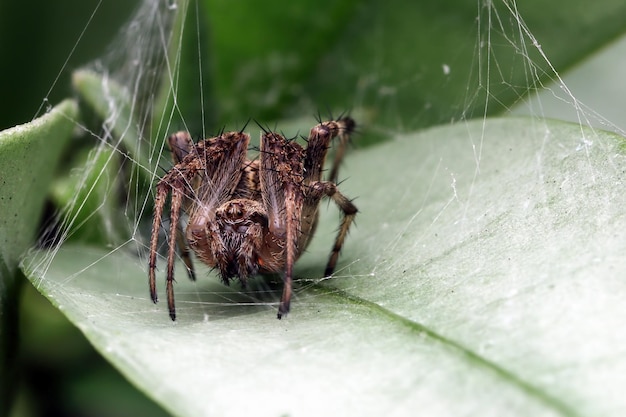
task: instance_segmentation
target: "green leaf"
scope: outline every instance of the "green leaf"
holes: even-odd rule
[[[120,153],[113,149],[101,146],[94,149],[83,149],[72,162],[69,174],[56,182],[52,188],[52,200],[57,206],[62,208],[64,222],[61,226],[63,233],[54,237],[65,241],[77,241],[104,246],[124,242],[131,233],[129,222],[125,215],[125,211],[118,209],[123,205],[119,200],[120,186]]]
[[[258,280],[256,290],[241,294],[237,288],[221,286],[213,273],[191,284],[179,264],[176,289],[179,320],[170,323],[164,303],[153,306],[148,297],[145,250],[140,258],[129,255],[123,246],[111,251],[83,246],[66,246],[57,252],[33,254],[24,267],[32,282],[83,331],[92,344],[135,384],[175,415],[360,415],[422,415],[619,416],[626,414],[626,401],[622,392],[626,383],[625,330],[626,261],[624,176],[626,172],[623,137],[568,124],[530,119],[502,119],[460,124],[397,137],[385,144],[355,152],[346,162],[342,192],[355,199],[360,211],[333,278],[320,279],[339,219],[333,206],[324,213],[317,236],[297,267],[298,287],[290,316],[280,321],[274,319],[278,295],[270,281]],[[163,280],[165,264],[159,259],[159,276]]]
[[[19,256],[32,245],[46,193],[62,152],[73,132],[77,117],[77,107],[74,101],[66,100],[54,108],[47,114],[29,123],[0,132],[0,211],[2,218],[0,225],[0,252],[11,269],[17,265]]]
[[[106,133],[103,141],[110,142],[111,146],[107,148],[94,144],[88,155],[80,154],[76,156],[77,160],[84,160],[84,168],[78,168],[87,175],[70,177],[56,184],[54,191],[55,202],[60,209],[69,210],[70,217],[76,216],[73,221],[77,227],[70,231],[70,237],[93,243],[99,242],[105,245],[115,244],[128,238],[137,225],[134,221],[140,222],[137,211],[141,211],[161,161],[167,158],[162,151],[164,144],[162,136],[154,137],[152,141],[143,135],[146,115],[138,113],[128,87],[118,83],[115,78],[97,73],[91,70],[78,70],[73,73],[73,84],[80,97],[99,120],[103,120],[103,128]],[[127,192],[126,201],[120,201],[119,190]],[[123,167],[125,160],[130,162]]]
[[[139,122],[133,119],[132,105],[130,92],[113,78],[109,78],[90,70],[79,70],[74,72],[72,77],[74,88],[79,92],[80,96],[101,119],[105,121],[104,124],[115,139],[120,141],[133,157],[133,161],[137,166],[137,172],[144,177],[150,178],[156,167],[156,162],[151,161],[149,143],[142,143]]]
[[[72,135],[77,115],[77,104],[73,101],[67,100],[58,105],[47,114],[29,123],[11,128],[0,132],[0,396],[5,399],[0,407],[0,415],[4,413],[10,404],[11,392],[15,387],[14,371],[17,334],[18,263],[22,254],[33,245],[47,191],[62,151]]]

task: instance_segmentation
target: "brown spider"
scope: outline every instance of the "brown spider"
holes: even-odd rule
[[[344,116],[338,120],[323,122],[312,128],[305,148],[277,133],[266,131],[262,135],[258,159],[250,160],[246,158],[250,136],[242,132],[229,132],[194,144],[188,132],[179,132],[170,136],[168,140],[175,166],[163,176],[156,186],[155,208],[150,243],[149,272],[149,284],[152,301],[157,302],[155,275],[159,231],[166,198],[171,192],[170,238],[168,246],[166,287],[169,312],[172,321],[176,318],[173,287],[174,276],[175,244],[180,247],[180,255],[186,266],[190,279],[196,280],[190,256],[189,246],[203,263],[218,270],[224,283],[228,285],[231,278],[237,276],[244,288],[249,277],[259,273],[271,273],[284,272],[284,287],[277,315],[278,319],[289,313],[294,264],[306,247],[314,233],[318,220],[318,205],[323,196],[329,196],[343,212],[343,218],[325,270],[325,277],[332,274],[349,228],[357,212],[353,203],[339,192],[335,183],[348,139],[355,126],[353,119]],[[331,140],[337,136],[341,138],[328,181],[321,180],[322,170]],[[189,220],[184,236],[179,225],[180,209],[188,212]]]

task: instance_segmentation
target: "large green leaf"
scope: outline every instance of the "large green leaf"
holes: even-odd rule
[[[356,199],[361,211],[333,278],[319,281],[338,221],[334,208],[325,213],[315,241],[298,265],[299,286],[291,315],[279,322],[275,318],[277,292],[238,292],[237,288],[221,286],[213,273],[193,284],[178,269],[177,297],[180,319],[173,325],[163,304],[152,305],[148,297],[145,249],[140,259],[127,254],[124,246],[111,251],[83,246],[68,246],[55,253],[34,253],[24,266],[35,286],[75,323],[102,354],[134,383],[175,415],[416,415],[578,416],[624,416],[626,400],[622,394],[626,381],[626,342],[624,298],[626,294],[626,249],[625,147],[623,138],[569,124],[529,119],[502,119],[459,124],[394,138],[390,143],[356,152],[347,161],[342,191]],[[257,291],[273,287],[271,281],[259,281]],[[160,278],[165,264],[160,260]]]

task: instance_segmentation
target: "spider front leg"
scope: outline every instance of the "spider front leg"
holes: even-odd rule
[[[184,205],[186,209],[190,203],[183,193],[191,188],[191,183],[199,167],[191,165],[184,170],[180,168],[180,163],[195,147],[188,132],[178,132],[168,137],[168,144],[172,153],[172,158],[175,164],[174,168],[165,175],[159,182],[156,188],[155,206],[150,243],[149,268],[149,283],[150,295],[153,302],[157,303],[158,299],[156,287],[156,263],[158,243],[158,234],[161,226],[163,210],[167,196],[171,191],[170,236],[168,243],[167,272],[166,291],[167,295],[169,314],[172,320],[176,318],[173,287],[174,275],[175,249],[178,242],[181,254],[191,280],[195,280],[195,274],[190,256],[190,252],[179,225],[180,209]]]
[[[171,153],[172,159],[175,165],[180,163],[188,154],[195,150],[193,141],[190,134],[185,131],[180,131],[173,134],[168,137],[168,143]],[[191,257],[191,252],[183,231],[182,227],[178,227],[175,235],[176,237],[176,243],[179,249],[179,254],[185,265],[189,277],[192,281],[196,280],[195,272]],[[191,202],[189,198],[184,198],[183,203],[183,208],[186,212],[190,208]]]
[[[346,147],[349,141],[350,137],[356,126],[354,120],[348,117],[345,117],[335,121],[326,121],[314,126],[311,130],[307,141],[308,143],[305,153],[304,168],[305,175],[304,180],[305,184],[309,184],[315,181],[320,181],[327,153],[333,139],[339,135],[339,142],[329,177],[329,181],[335,183],[337,179],[339,168],[344,156]]]
[[[156,271],[156,265],[158,242],[158,237],[161,224],[161,218],[166,199],[170,189],[165,182],[162,186],[160,182],[157,186],[155,200],[152,230],[150,241],[150,252],[148,265],[149,285],[151,300],[156,304],[158,300],[156,285],[156,279],[155,275]]]
[[[167,268],[166,289],[168,309],[171,320],[176,320],[176,315],[173,284],[174,280],[174,271],[176,252],[175,243],[175,239],[170,238],[168,247]],[[178,188],[172,188],[171,197],[170,231],[170,237],[177,236],[179,228],[180,209],[181,209],[183,198],[184,197],[182,191]]]
[[[312,128],[309,135],[304,164],[305,172],[304,182],[306,186],[305,213],[304,218],[312,218],[310,236],[315,227],[317,216],[317,209],[319,202],[323,196],[328,196],[334,201],[343,213],[343,219],[325,270],[325,276],[330,276],[333,272],[340,252],[351,224],[358,210],[351,201],[339,192],[335,183],[349,137],[354,130],[356,125],[353,119],[346,116],[336,121],[323,122]],[[330,175],[330,181],[321,181],[322,171],[328,149],[332,140],[335,136],[339,136],[340,141]]]
[[[299,254],[299,249],[297,245],[300,233],[300,223],[303,201],[302,193],[299,189],[299,184],[291,183],[285,185],[286,211],[286,252],[284,285],[278,312],[277,318],[280,319],[289,312],[292,293],[293,271],[294,265]]]
[[[356,124],[352,118],[348,117],[341,117],[337,122],[339,129],[338,138],[339,136],[339,143],[336,148],[333,164],[328,178],[332,183],[337,183],[338,174],[339,168],[344,157],[346,148],[349,142],[351,135],[355,128]]]
[[[179,217],[183,199],[183,194],[180,187],[172,186],[168,181],[170,176],[168,174],[157,186],[155,201],[155,207],[150,244],[149,271],[149,285],[151,298],[154,303],[158,301],[155,272],[158,242],[158,233],[161,223],[161,218],[163,209],[167,195],[171,190],[170,236],[176,236],[178,229]],[[175,321],[176,315],[175,308],[173,284],[174,278],[174,268],[176,248],[175,239],[171,238],[168,242],[167,271],[166,289],[169,314],[171,319]]]
[[[220,242],[214,237],[220,233],[215,222],[211,221],[216,209],[230,198],[240,179],[249,140],[249,136],[240,132],[229,132],[214,138],[204,140],[194,145],[193,149],[185,155],[174,155],[175,160],[182,158],[158,183],[156,188],[154,217],[150,242],[149,271],[149,284],[152,301],[156,303],[157,299],[155,274],[159,232],[164,207],[168,194],[171,193],[171,204],[166,283],[169,313],[172,320],[176,319],[173,284],[174,280],[174,265],[176,258],[176,237],[179,226],[180,211],[186,203],[190,205],[190,227],[187,227],[187,237],[191,236],[196,241],[190,241],[199,257],[204,260],[211,260],[220,249],[215,246]],[[223,264],[207,262],[208,266],[218,266],[224,271]],[[202,252],[208,247],[209,253]]]
[[[178,163],[159,181],[156,188],[155,207],[150,242],[149,269],[149,285],[151,298],[154,303],[158,301],[156,286],[156,264],[159,232],[162,220],[162,216],[167,197],[171,192],[170,230],[168,245],[166,289],[169,313],[172,320],[176,317],[175,309],[173,283],[174,279],[174,268],[176,248],[176,242],[181,235],[179,225],[180,211],[184,202],[189,200],[186,194],[193,195],[191,185],[198,171],[203,168],[202,164],[194,161],[183,167],[181,162],[185,155],[173,151],[173,160]],[[188,253],[187,256],[182,255],[191,278],[194,278],[193,269]],[[180,132],[168,138],[171,147],[173,137],[187,134]],[[184,240],[179,246],[188,252]],[[193,147],[190,137],[188,144]]]
[[[303,171],[304,150],[295,142],[288,141],[277,133],[266,132],[261,139],[259,176],[263,202],[268,218],[268,225],[269,241],[277,242],[272,257],[281,260],[280,264],[284,264],[284,285],[277,316],[279,320],[289,312],[292,293],[293,267],[300,253],[298,243],[301,233],[300,225],[304,200],[303,185]]]

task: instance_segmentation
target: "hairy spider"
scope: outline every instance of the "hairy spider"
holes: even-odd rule
[[[349,228],[357,212],[355,205],[338,190],[335,183],[346,144],[356,124],[349,116],[334,121],[323,122],[312,128],[305,148],[275,132],[265,131],[261,138],[259,158],[252,160],[246,159],[250,136],[242,132],[229,132],[194,144],[188,132],[179,132],[170,136],[168,140],[175,166],[163,176],[156,186],[155,207],[150,243],[149,270],[149,284],[152,301],[157,302],[155,272],[159,232],[163,210],[167,197],[171,192],[170,235],[168,247],[166,288],[169,314],[173,321],[176,317],[173,286],[176,245],[185,264],[190,278],[196,280],[189,247],[203,263],[218,270],[223,282],[228,285],[231,278],[238,277],[244,288],[249,277],[259,273],[284,273],[284,287],[277,315],[279,319],[289,312],[292,290],[293,268],[296,261],[307,246],[317,226],[319,201],[325,196],[330,197],[344,214],[325,271],[325,277],[332,274]],[[339,136],[339,145],[328,181],[321,180],[324,162],[332,139]],[[179,225],[181,208],[189,214],[189,220],[184,236]]]

